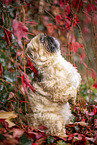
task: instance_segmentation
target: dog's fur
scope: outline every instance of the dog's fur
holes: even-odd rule
[[[58,41],[54,38],[41,33],[40,34],[33,38],[28,45],[26,52],[28,57],[34,62],[37,69],[40,77],[37,81],[33,79],[33,85],[35,88],[36,92],[34,93],[30,90],[29,89],[30,98],[29,98],[31,106],[32,111],[32,115],[31,120],[33,126],[36,127],[43,125],[47,127],[50,133],[55,134],[60,136],[64,136],[65,134],[65,124],[68,123],[72,115],[70,109],[70,107],[68,101],[76,102],[75,101],[76,97],[79,86],[81,81],[81,77],[76,68],[74,68],[72,64],[66,61],[62,56],[60,50],[60,45]]]

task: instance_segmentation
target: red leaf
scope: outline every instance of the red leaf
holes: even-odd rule
[[[12,39],[11,36],[11,32],[5,28],[4,29],[5,39],[8,45],[9,45]]]
[[[80,7],[83,7],[83,1],[80,2]]]
[[[69,50],[72,51],[72,45],[70,41],[69,46]]]
[[[23,87],[26,93],[28,93],[27,88],[27,87],[31,87],[30,88],[35,94],[35,89],[34,88],[31,84],[31,80],[28,79],[27,74],[26,74],[22,72],[21,71],[21,76]]]
[[[4,124],[6,129],[8,130],[9,129],[9,125],[8,122],[5,121]]]
[[[37,76],[38,77],[39,77],[38,73],[33,63],[34,62],[31,62],[30,58],[27,59],[29,59],[27,63],[27,66],[30,66],[32,70]]]
[[[38,73],[35,67],[34,68],[34,63],[33,65],[32,61],[30,65],[32,70],[37,76],[38,77],[39,77]]]
[[[85,119],[80,120],[83,122],[85,122]]]
[[[64,8],[64,0],[60,0],[60,7],[63,8]]]
[[[75,136],[72,134],[71,133],[68,137],[68,141],[73,140],[71,139]]]
[[[83,63],[83,59],[86,55],[84,52],[81,56],[80,54],[81,60],[81,65]]]
[[[40,139],[40,138],[44,136],[41,134],[36,134],[36,140]]]
[[[87,69],[87,64],[83,62],[84,65]]]
[[[0,122],[4,122],[6,120],[4,119],[0,119]]]
[[[97,107],[94,107],[93,111],[94,113],[95,116],[97,113]]]
[[[47,130],[47,127],[46,127],[42,125],[38,127],[38,129],[43,130]]]
[[[79,48],[80,48],[80,44],[77,42],[72,42],[72,45],[70,42],[69,47],[69,49],[75,52],[76,53],[77,53]]]
[[[86,25],[83,29],[84,33],[90,33],[90,29],[89,28],[88,29]]]
[[[95,12],[96,8],[92,3],[92,7]]]
[[[30,88],[35,94],[35,88],[31,85],[30,84]]]
[[[73,45],[74,52],[77,53],[78,52],[78,48],[80,48],[80,44],[78,42],[74,42]]]
[[[27,33],[28,35],[28,29],[22,22],[18,21],[15,19],[13,21],[13,31],[15,36],[17,37],[19,46],[22,48],[23,48],[21,41],[22,37],[28,39]]]
[[[26,93],[27,93],[27,85],[24,79],[24,75],[22,73],[21,76],[23,87]]]
[[[0,62],[0,75],[1,79],[3,75],[3,68]]]
[[[59,24],[60,24],[61,17],[62,16],[58,15],[56,17],[56,23]]]
[[[48,32],[51,33],[52,33],[54,29],[54,25],[51,23],[47,25],[49,26],[46,28],[48,28]]]
[[[89,2],[87,9],[88,14],[91,9],[91,4]]]
[[[71,11],[70,5],[68,4],[67,3],[66,9],[65,9],[67,13],[65,14],[68,15],[69,15]],[[68,16],[67,18],[69,18]]]
[[[73,66],[77,68],[77,64],[73,64],[75,65]]]
[[[95,83],[94,82],[93,87],[97,89],[97,83]]]
[[[83,51],[84,49],[84,47],[82,43],[80,46],[82,49]]]
[[[74,8],[77,6],[78,2],[78,0],[73,0],[73,4]]]
[[[8,4],[12,2],[12,0],[4,0],[5,4]]]
[[[77,16],[76,19],[74,21],[74,25],[75,27],[77,23],[78,25],[79,19]]]
[[[97,4],[97,0],[95,0],[96,5]]]
[[[9,129],[8,124],[5,120],[7,119],[0,119],[0,122],[3,123],[4,123],[6,129]]]

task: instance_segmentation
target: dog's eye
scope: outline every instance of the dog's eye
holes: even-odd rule
[[[47,35],[45,33],[44,35],[40,37],[40,42],[44,44],[45,43],[45,39]]]
[[[41,37],[40,40],[41,43],[45,43],[45,41],[44,37]]]

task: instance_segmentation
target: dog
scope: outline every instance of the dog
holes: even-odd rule
[[[76,68],[69,62],[68,62],[62,57],[60,47],[60,43],[53,37],[45,35],[47,34],[40,33],[31,40],[27,47],[26,51],[27,57],[29,57],[32,62],[34,63],[39,75],[39,79],[35,79],[35,77],[33,77],[32,82],[32,84],[35,89],[35,93],[33,93],[30,89],[29,92],[29,99],[32,112],[31,115],[31,124],[36,128],[37,128],[42,125],[46,126],[48,128],[47,133],[48,133],[59,136],[65,136],[65,125],[70,122],[70,118],[72,118],[72,114],[70,108],[69,102],[75,103],[77,92],[79,88],[81,81],[81,77]]]

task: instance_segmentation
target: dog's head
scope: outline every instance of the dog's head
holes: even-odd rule
[[[44,49],[48,52],[53,53],[57,52],[60,48],[60,44],[59,43],[54,37],[48,36],[45,34],[41,34],[39,35],[40,39],[41,40],[39,40],[42,45],[43,45]]]
[[[28,45],[26,52],[28,56],[36,62],[37,60],[42,61],[47,61],[45,60],[49,59],[50,56],[54,55],[58,52],[60,51],[60,44],[54,37],[48,36],[45,34],[41,33],[39,34],[31,40],[29,44]]]

